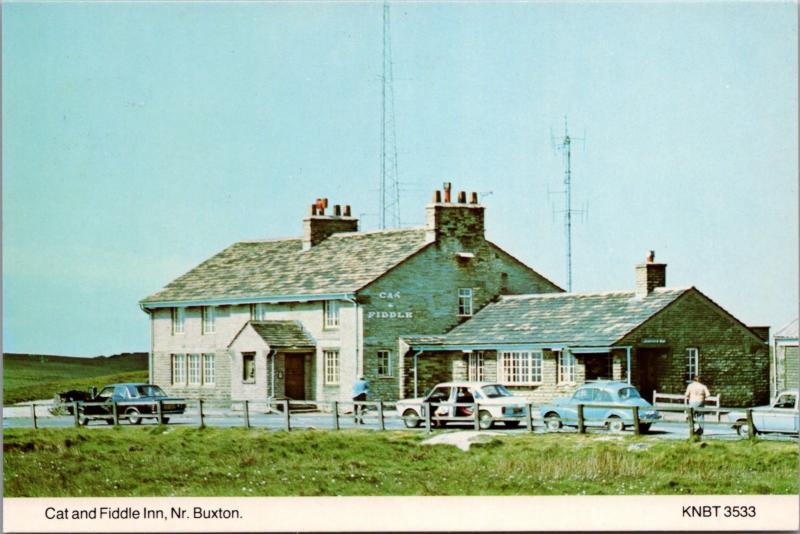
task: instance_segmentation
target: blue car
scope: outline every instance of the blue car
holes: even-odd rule
[[[606,427],[613,432],[620,432],[634,423],[631,409],[623,406],[639,406],[639,430],[643,433],[649,431],[651,424],[661,418],[651,404],[642,398],[636,388],[624,382],[616,381],[591,381],[579,387],[571,397],[556,398],[553,402],[540,406],[540,413],[549,432],[556,432],[563,426],[577,426],[577,404],[583,404],[584,424],[588,427],[593,426]],[[594,405],[622,405],[619,407],[607,407]]]

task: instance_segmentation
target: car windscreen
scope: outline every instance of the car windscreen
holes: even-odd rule
[[[780,395],[776,402],[775,401],[774,407],[779,408],[794,408],[796,400],[795,395],[791,394],[784,394]]]
[[[502,385],[497,384],[495,385],[488,385],[483,387],[482,392],[489,398],[495,398],[512,396],[512,394],[506,387]]]
[[[631,387],[627,387],[619,390],[619,393],[618,393],[620,400],[624,400],[631,399],[641,398],[638,392],[635,388]]]
[[[165,397],[166,395],[164,391],[158,386],[152,385],[140,385],[135,387],[136,391],[140,397]]]

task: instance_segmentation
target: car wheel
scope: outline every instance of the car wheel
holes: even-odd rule
[[[520,421],[505,421],[504,423],[505,427],[510,428],[516,428],[520,426]]]
[[[651,423],[640,423],[639,426],[639,430],[640,434],[646,434],[650,431],[651,425]]]
[[[112,425],[114,424],[114,420],[112,419],[104,419],[107,425]]]
[[[134,408],[128,408],[125,413],[128,419],[129,423],[133,425],[137,425],[141,423],[142,418],[138,409]]]
[[[80,424],[84,426],[87,426],[89,422],[89,418],[85,417],[80,420]]]
[[[561,419],[556,413],[550,413],[545,416],[545,427],[548,432],[558,432],[562,425]]]
[[[482,409],[479,413],[479,428],[482,430],[487,430],[491,428],[493,424],[493,419],[489,411],[483,410]]]
[[[167,424],[169,421],[169,417],[162,417],[162,420],[163,424]],[[156,420],[157,422],[157,417]]]
[[[740,420],[736,422],[738,426],[736,428],[738,435],[745,438],[749,437],[749,428],[746,421],[744,420]]]
[[[408,428],[417,428],[420,424],[420,419],[418,415],[415,411],[411,409],[407,409],[403,414],[403,419],[404,425]]]
[[[623,421],[618,417],[611,417],[607,422],[607,427],[610,432],[615,433],[620,433],[623,431],[625,426]]]

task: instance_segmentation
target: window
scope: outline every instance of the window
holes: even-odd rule
[[[242,353],[242,368],[243,372],[242,377],[243,382],[250,383],[254,383],[256,375],[255,372],[255,353]]]
[[[473,312],[473,292],[472,288],[460,288],[458,291],[458,316],[472,316]]]
[[[324,328],[330,329],[331,328],[338,328],[340,323],[339,306],[338,301],[331,301],[323,301],[324,323]]]
[[[556,351],[558,354],[558,383],[575,383],[576,361],[576,357],[570,351]]]
[[[172,334],[180,334],[184,333],[185,313],[185,308],[178,307],[176,308],[172,308]]]
[[[184,354],[172,354],[172,383],[175,385],[184,385],[186,382],[186,363]]]
[[[214,354],[203,354],[203,383],[206,385],[213,385],[215,382],[215,363]]]
[[[573,396],[573,401],[584,402],[588,402],[594,400],[595,388],[583,388],[577,390]]]
[[[468,371],[468,381],[482,381],[485,379],[484,360],[484,353],[481,351],[477,351],[469,354]]]
[[[377,376],[384,376],[388,377],[392,376],[391,357],[391,351],[378,351],[377,356]]]
[[[205,306],[201,308],[202,320],[202,333],[206,334],[215,333],[215,307],[211,306]]]
[[[687,362],[687,380],[692,381],[699,373],[699,350],[696,348],[686,348]]]
[[[201,380],[200,354],[190,354],[187,356],[188,362],[188,381],[189,385],[200,385]]]
[[[542,382],[542,355],[541,351],[515,351],[513,352],[501,352],[499,358],[501,382],[505,384],[538,384]]]
[[[324,383],[327,385],[339,385],[339,352],[335,350],[323,350],[324,368]]]
[[[250,317],[251,321],[262,321],[266,320],[266,305],[262,303],[257,304],[250,304]]]

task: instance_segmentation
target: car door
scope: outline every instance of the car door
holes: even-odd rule
[[[777,398],[768,414],[764,414],[764,419],[760,428],[757,423],[755,427],[766,431],[787,432],[794,433],[798,431],[798,415],[797,396],[792,393],[783,393]]]
[[[572,419],[574,418],[577,425],[577,408],[578,404],[583,404],[584,408],[583,412],[584,416],[584,423],[590,423],[592,417],[596,418],[597,416],[592,409],[592,405],[596,389],[597,388],[583,388],[576,391],[572,398],[572,402],[570,404],[570,413],[565,415],[567,418]]]
[[[595,389],[593,392],[593,397],[591,403],[591,407],[588,411],[587,418],[591,420],[593,424],[604,424],[609,414],[612,410],[606,407],[602,407],[602,405],[608,405],[614,403],[611,394],[607,391],[600,389]],[[601,407],[596,406],[601,404]]]
[[[425,400],[425,402],[433,404],[447,403],[451,402],[451,397],[454,389],[450,386],[438,386],[433,389]],[[449,416],[452,407],[446,406],[432,406],[433,415],[440,416]],[[424,406],[422,410],[424,415]]]

